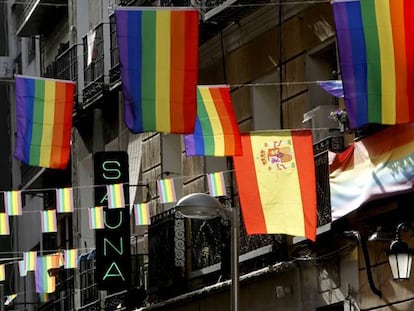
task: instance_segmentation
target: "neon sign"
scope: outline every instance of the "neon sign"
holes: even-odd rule
[[[124,152],[96,152],[94,158],[95,206],[104,206],[104,220],[105,228],[100,230],[95,230],[96,246],[96,269],[97,285],[99,290],[126,289],[130,287],[131,279],[130,228],[129,201],[128,176],[128,155]],[[108,201],[107,195],[106,184],[124,183],[125,208],[107,209]]]

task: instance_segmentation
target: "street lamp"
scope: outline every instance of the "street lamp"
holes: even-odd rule
[[[408,226],[403,223],[397,226],[395,239],[391,242],[390,247],[388,254],[388,258],[394,280],[401,281],[405,281],[409,279],[411,270],[412,260],[414,252],[413,250],[409,248],[406,242],[402,241],[401,236],[401,230],[407,230]]]
[[[187,218],[206,220],[221,217],[226,219],[231,218],[231,311],[239,311],[239,247],[240,249],[239,240],[240,229],[239,212],[238,207],[226,208],[215,198],[209,195],[202,193],[194,193],[183,197],[177,203],[175,207],[177,212]]]

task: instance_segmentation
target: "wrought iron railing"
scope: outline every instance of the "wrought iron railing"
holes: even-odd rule
[[[317,197],[317,205],[318,221],[317,225],[320,226],[330,223],[332,219],[331,216],[330,191],[329,180],[329,169],[328,150],[338,151],[342,151],[344,147],[344,141],[343,136],[333,136],[323,140],[314,145],[315,165],[315,169],[317,185],[316,193]]]
[[[109,71],[109,80],[110,84],[114,84],[120,80],[119,54],[118,49],[115,20],[115,16],[113,13],[110,17],[110,53],[111,67]]]
[[[185,245],[185,224],[184,219],[177,216],[173,208],[153,217],[152,224],[148,229],[149,241],[149,264],[148,268],[149,278],[149,293],[156,291],[158,296],[165,297],[180,293],[183,289],[185,285],[185,254],[186,250]]]
[[[98,93],[102,92],[104,88],[104,77],[105,73],[104,60],[105,53],[104,48],[104,23],[101,23],[94,28],[95,33],[95,37],[92,44],[91,49],[88,49],[88,35],[83,37],[84,63],[84,76],[85,86],[83,92],[84,103],[93,97]],[[92,55],[88,55],[89,52]]]
[[[47,296],[49,301],[39,306],[38,309],[40,311],[67,311],[74,310],[74,280],[73,271],[67,269],[59,269],[56,279],[57,280],[56,289],[54,293]]]
[[[80,301],[82,306],[88,306],[98,300],[98,292],[95,275],[95,260],[93,257],[93,253],[89,253],[81,256],[80,258],[79,267],[80,295]]]
[[[78,59],[77,61],[78,53],[78,45],[74,45],[67,49],[58,55],[55,60],[47,66],[44,76],[50,78],[72,81],[77,82],[78,78]],[[78,83],[75,87],[74,102],[74,112],[76,112],[78,101]]]
[[[56,78],[60,79],[73,81],[77,81],[78,77],[78,64],[77,57],[78,45],[74,45],[56,57]]]

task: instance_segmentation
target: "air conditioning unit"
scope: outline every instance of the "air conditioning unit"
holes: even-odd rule
[[[312,129],[313,139],[313,143],[316,143],[326,138],[327,137],[332,136],[332,132],[339,129],[338,122],[329,118],[330,112],[339,108],[335,105],[322,105],[314,108],[303,115],[302,127]]]

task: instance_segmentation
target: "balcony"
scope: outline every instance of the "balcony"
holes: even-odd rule
[[[120,74],[119,55],[117,42],[117,38],[115,22],[115,16],[113,13],[110,17],[110,57],[111,63],[109,73],[109,82],[111,86],[111,88],[114,88],[120,85]]]
[[[16,2],[14,10],[17,12],[21,12],[17,21],[17,36],[24,37],[28,37],[41,34],[46,34],[53,29],[52,25],[57,24],[62,18],[68,14],[67,10],[68,4],[68,0],[27,0],[23,2]]]
[[[110,58],[109,43],[103,39],[109,37],[109,24],[101,23],[92,30],[96,34],[91,46],[90,51],[88,51],[88,35],[83,36],[83,47],[84,55],[83,53],[84,64],[83,68],[84,72],[84,78],[83,99],[82,105],[80,108],[84,109],[102,99],[104,90],[106,86],[109,68],[109,56]],[[89,52],[92,55],[88,55]],[[106,45],[107,42],[108,48]]]
[[[45,77],[50,78],[65,80],[71,81],[78,82],[78,55],[80,55],[78,51],[80,46],[78,45],[73,45],[72,47],[65,49],[57,54],[58,55],[53,62],[46,67]],[[79,92],[78,87],[79,87],[77,82],[76,85],[74,99],[74,108],[73,112],[75,115],[78,103],[78,96]]]
[[[148,233],[149,241],[149,294],[160,300],[164,300],[194,289],[201,284],[204,286],[214,284],[221,275],[225,279],[230,277],[230,224],[226,221],[219,218],[207,221],[197,220],[191,220],[191,226],[185,226],[185,220],[174,213],[174,208],[153,217]],[[247,235],[241,218],[240,247],[240,272],[244,274],[276,263],[285,261],[287,257],[287,244],[285,235]],[[328,150],[342,151],[344,147],[342,135],[328,138],[314,145],[315,165],[317,185],[318,228],[331,223],[331,208],[330,203],[329,180]]]
[[[191,0],[191,5],[199,10],[201,15],[200,28],[200,45],[233,23],[237,23],[243,18],[264,6],[274,4],[274,1],[270,0],[254,0],[256,1],[248,0]]]

